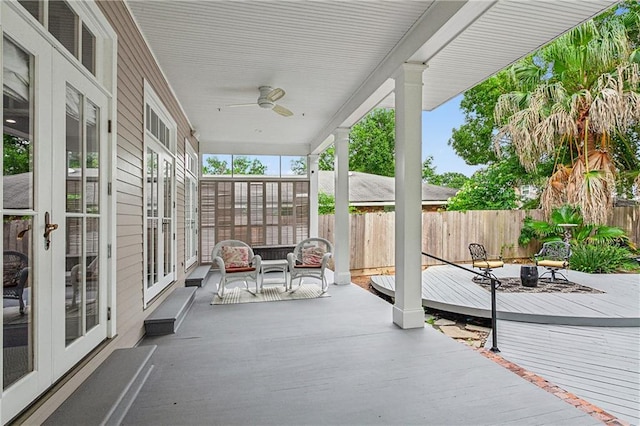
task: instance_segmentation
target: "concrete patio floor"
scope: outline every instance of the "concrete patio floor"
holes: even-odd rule
[[[124,424],[136,425],[255,424],[301,425],[306,424],[427,424],[431,425],[528,424],[600,424],[596,419],[505,369],[463,344],[456,342],[432,328],[401,330],[391,322],[391,305],[357,286],[329,286],[331,297],[309,300],[210,306],[217,280],[213,274],[205,287],[198,289],[196,303],[175,335],[145,338],[141,345],[157,345],[152,361],[155,367],[124,420]]]

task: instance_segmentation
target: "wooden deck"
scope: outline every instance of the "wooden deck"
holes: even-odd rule
[[[633,425],[640,425],[640,327],[587,327],[533,324],[500,320],[498,323],[500,355],[526,369],[575,394],[621,419],[629,422]]]
[[[598,294],[552,293],[497,293],[498,319],[536,323],[585,326],[640,327],[640,274],[617,274],[595,275],[570,270],[569,279],[574,282],[604,291]],[[423,306],[446,311],[490,319],[491,313],[490,292],[478,285],[472,282],[470,273],[448,265],[428,267],[422,274],[422,290]],[[393,276],[374,276],[371,281],[375,289],[390,296],[394,295],[395,281]],[[507,265],[494,271],[497,277],[519,277],[519,265]]]
[[[411,424],[434,425],[538,425],[542,424],[587,425],[601,424],[598,420],[514,374],[463,344],[456,342],[431,327],[403,331],[392,324],[392,307],[381,299],[355,285],[329,286],[330,297],[308,300],[210,306],[215,289],[213,273],[206,286],[198,289],[194,305],[176,334],[145,338],[141,345],[158,345],[151,360],[154,368],[122,424],[141,425],[200,425],[204,424],[281,425],[407,425]]]
[[[606,292],[602,294],[554,294],[498,293],[498,344],[501,356],[567,390],[633,425],[640,425],[640,275],[634,274],[590,275],[570,270],[569,280]],[[490,292],[471,282],[469,273],[450,266],[429,267],[423,274],[423,306],[480,317],[490,318]],[[394,276],[378,276],[372,278],[373,287],[388,295],[393,295]],[[507,265],[496,273],[500,277],[520,275],[517,265]]]

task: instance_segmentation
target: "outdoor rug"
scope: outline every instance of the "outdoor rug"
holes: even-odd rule
[[[502,284],[497,288],[497,292],[512,293],[589,293],[596,294],[605,292],[593,288],[568,281],[560,280],[553,282],[547,278],[539,278],[537,287],[526,287],[522,285],[519,277],[498,278]],[[472,281],[489,291],[491,290],[490,281],[481,281],[481,277],[473,277]]]
[[[304,284],[299,287],[294,286],[293,291],[285,291],[282,286],[272,287],[264,287],[262,293],[254,294],[241,287],[236,287],[231,289],[227,289],[223,298],[221,298],[216,294],[210,304],[214,305],[248,303],[268,302],[292,300],[311,299],[331,296],[327,293],[322,293],[321,287],[315,284]]]

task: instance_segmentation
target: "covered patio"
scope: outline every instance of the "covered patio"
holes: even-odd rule
[[[329,287],[331,297],[299,301],[210,306],[218,278],[213,273],[207,285],[199,290],[191,311],[175,335],[146,338],[141,345],[158,345],[151,361],[154,368],[122,424],[150,425],[247,424],[300,425],[327,424],[430,424],[473,425],[490,424],[551,424],[578,425],[601,424],[597,419],[523,379],[464,345],[431,328],[399,331],[388,319],[389,303],[354,285]]]
[[[580,23],[604,10],[616,1],[588,2],[446,1],[356,2],[129,2],[129,7],[191,124],[191,135],[198,139],[200,160],[205,155],[266,155],[307,157],[309,236],[317,236],[318,155],[333,143],[335,150],[335,283],[350,283],[349,252],[348,146],[350,128],[375,107],[390,107],[396,110],[395,134],[396,300],[393,310],[393,322],[403,329],[424,327],[420,293],[421,241],[429,236],[421,232],[422,111],[435,108]],[[208,253],[200,252],[200,261],[208,262]]]

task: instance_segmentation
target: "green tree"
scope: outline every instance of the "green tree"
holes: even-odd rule
[[[331,214],[335,214],[335,198],[331,195],[319,191],[318,196],[318,214],[322,215]]]
[[[351,129],[349,147],[349,170],[362,172],[385,176],[395,176],[395,109],[375,109],[367,115]]]
[[[446,172],[439,176],[439,181],[438,185],[450,188],[461,189],[463,186],[469,179],[466,175],[458,172]]]
[[[494,108],[500,96],[513,90],[514,84],[506,71],[502,71],[465,92],[461,102],[460,108],[464,115],[465,122],[458,128],[452,129],[452,135],[448,143],[465,162],[470,165],[477,165],[488,164],[499,160],[493,146],[493,141],[497,128],[494,119]]]
[[[422,178],[424,182],[429,184],[438,185],[438,183],[435,183],[439,177],[436,171],[436,167],[433,164],[434,159],[433,156],[429,156],[422,162]]]
[[[422,177],[424,182],[429,184],[452,188],[460,189],[469,178],[463,174],[458,172],[446,172],[441,175],[437,174],[436,167],[432,165],[434,160],[432,156],[428,156],[424,161],[422,167]]]
[[[18,174],[28,172],[30,171],[31,157],[31,142],[25,139],[4,133],[3,136],[3,173],[5,176]]]
[[[639,94],[640,80],[640,54],[637,50],[638,40],[630,37],[640,28],[640,16],[633,9],[621,14],[610,14],[605,19],[591,20],[565,34],[552,43],[514,65],[508,71],[518,89],[499,97],[495,110],[495,118],[502,127],[496,139],[506,138],[513,146],[516,154],[527,171],[533,171],[543,159],[553,159],[555,166],[541,197],[542,207],[549,213],[553,208],[566,204],[579,205],[587,223],[604,223],[612,207],[616,174],[628,166],[615,161],[617,151],[640,120]]]
[[[221,160],[215,156],[208,156],[205,160],[202,171],[203,175],[224,175],[231,174],[231,170],[227,161]]]
[[[350,133],[349,148],[349,170],[385,176],[395,176],[395,111],[391,109],[375,109],[353,126]],[[319,170],[334,170],[334,161],[335,149],[333,144],[319,156]]]
[[[332,145],[321,153],[319,157],[319,170],[332,171],[334,170],[334,161],[335,149],[333,145]]]
[[[463,185],[460,191],[448,201],[447,210],[504,210],[513,209],[517,207],[520,200],[516,194],[515,189],[517,182],[515,178],[518,173],[513,171],[514,164],[510,162],[499,162],[490,165],[486,168],[476,171]]]
[[[299,157],[301,158],[291,160],[291,169],[295,175],[305,175],[307,172],[307,162],[305,158],[303,157]]]
[[[233,156],[233,175],[264,175],[266,171],[267,166],[262,163],[257,159],[252,160],[245,156]]]

